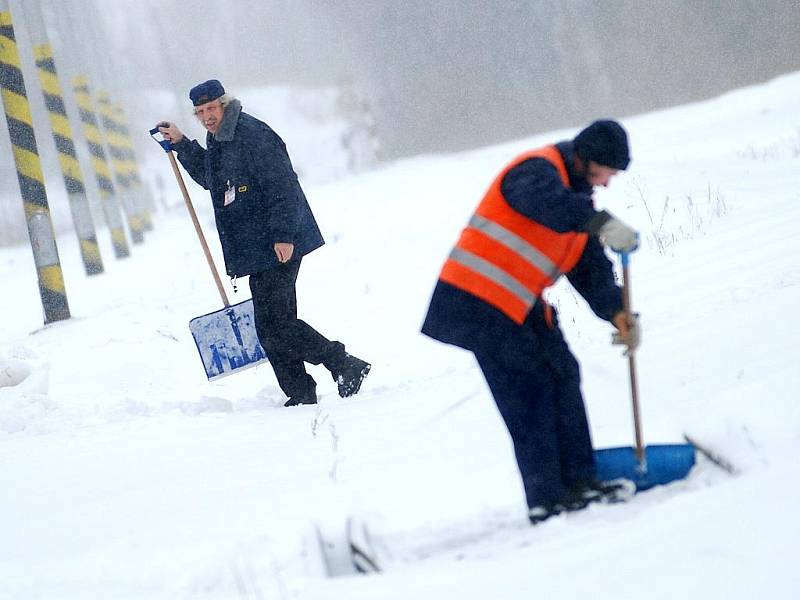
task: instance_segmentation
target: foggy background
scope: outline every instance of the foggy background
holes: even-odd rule
[[[95,91],[102,86],[125,105],[140,157],[154,151],[145,131],[162,117],[192,126],[187,90],[200,81],[218,77],[231,93],[277,85],[299,90],[308,97],[318,90],[346,90],[377,145],[376,160],[478,147],[567,126],[577,127],[599,117],[620,117],[703,98],[800,68],[800,2],[796,0],[673,0],[649,2],[634,0],[547,0],[488,2],[482,1],[230,0],[210,3],[187,0],[9,0],[37,133],[52,208],[66,202],[25,25],[23,4],[42,6],[70,116],[76,115],[70,80],[75,74],[89,74]],[[26,234],[5,119],[0,134],[0,244],[26,240]],[[80,157],[87,162],[77,117],[72,124]],[[63,208],[54,210],[56,231],[69,226]],[[274,124],[269,110],[245,104],[245,109]],[[90,198],[97,194],[90,171],[84,173]],[[280,135],[291,138],[292,127],[277,123]],[[304,150],[295,143],[289,147],[293,158]],[[189,130],[190,135],[202,138],[202,130]]]
[[[582,122],[603,115],[621,116],[702,98],[800,68],[800,4],[795,0],[609,0],[449,1],[436,0],[374,1],[352,0],[240,0],[201,4],[186,0],[118,0],[97,5],[125,5],[125,11],[98,10],[104,21],[115,31],[114,46],[121,55],[130,56],[130,66],[122,75],[124,88],[164,85],[167,78],[182,94],[194,83],[216,76],[228,87],[281,82],[310,85],[334,84],[350,79],[366,91],[373,104],[381,140],[388,157],[469,148]]]

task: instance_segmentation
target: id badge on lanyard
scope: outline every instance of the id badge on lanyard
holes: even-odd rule
[[[227,182],[227,188],[224,195],[224,206],[227,206],[235,201],[236,197],[236,192],[235,188],[231,185],[229,179]]]

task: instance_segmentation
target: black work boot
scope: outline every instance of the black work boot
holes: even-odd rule
[[[624,502],[630,499],[636,492],[635,482],[622,478],[607,481],[591,480],[580,482],[572,486],[562,502],[568,510],[579,510],[594,502],[598,502],[606,504]]]
[[[531,507],[528,514],[529,520],[532,525],[538,524],[550,518],[550,517],[559,515],[565,510],[564,506],[558,503],[549,503]]]
[[[288,407],[306,404],[306,405],[315,404],[318,402],[316,392],[316,384],[314,386],[305,391],[294,394],[288,398],[283,407]]]
[[[607,481],[591,480],[580,482],[572,486],[558,502],[539,505],[529,509],[529,519],[531,524],[535,525],[564,512],[571,512],[584,509],[590,504],[596,502],[608,504],[628,501],[635,493],[636,487],[633,481],[622,478]]]
[[[335,368],[330,370],[332,377],[337,384],[340,397],[348,397],[358,393],[363,381],[369,372],[371,368],[370,364],[354,356],[344,353],[344,355]]]

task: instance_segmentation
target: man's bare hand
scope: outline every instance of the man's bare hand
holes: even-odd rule
[[[178,127],[173,123],[164,121],[164,122],[159,123],[158,128],[166,140],[167,140],[173,143],[178,143],[183,139],[184,135]]]
[[[274,249],[279,262],[284,263],[290,260],[293,254],[294,246],[292,243],[279,242],[274,244]]]

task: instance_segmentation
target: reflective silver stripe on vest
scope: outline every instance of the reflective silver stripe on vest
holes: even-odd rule
[[[561,274],[560,270],[554,265],[550,259],[527,241],[502,226],[475,213],[470,220],[469,225],[496,241],[506,246],[522,256],[530,263],[548,276],[554,282]]]
[[[498,267],[482,258],[463,249],[457,247],[452,250],[449,258],[467,267],[508,290],[521,299],[530,309],[536,302],[536,296],[521,283],[516,279]]]

